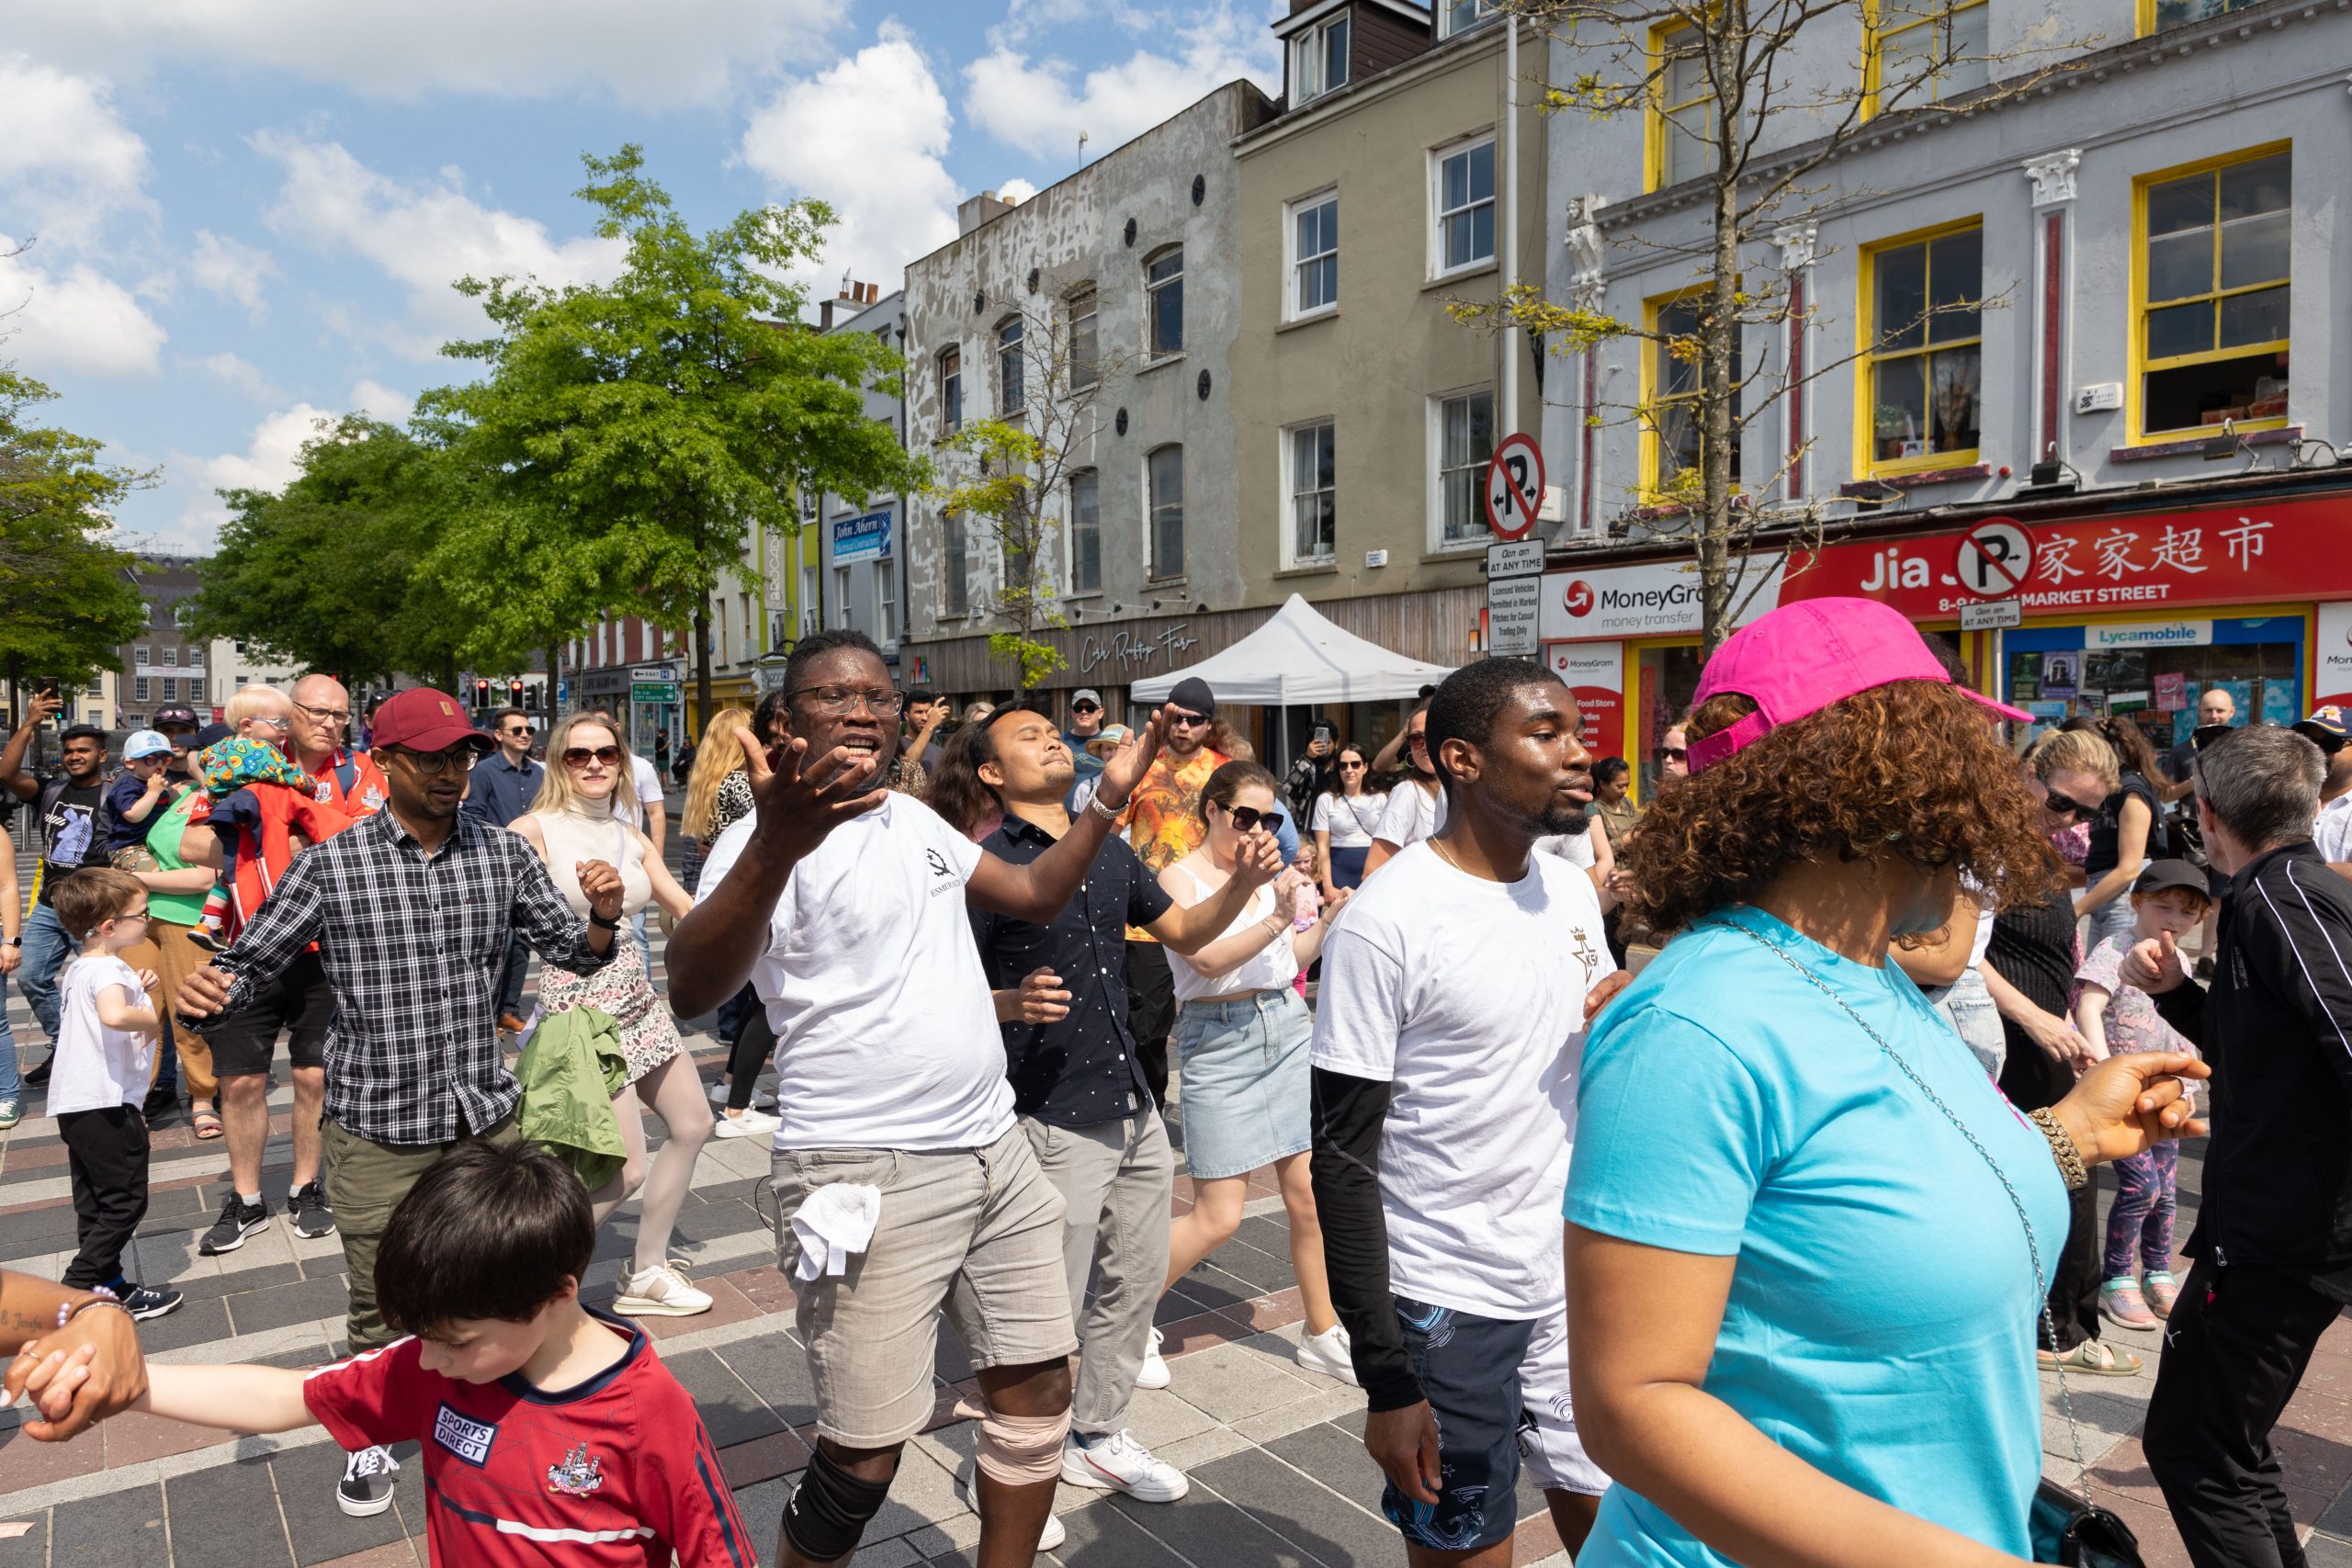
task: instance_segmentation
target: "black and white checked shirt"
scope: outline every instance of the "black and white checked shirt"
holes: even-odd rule
[[[581,975],[605,964],[531,846],[516,835],[461,812],[442,848],[429,856],[392,813],[386,810],[300,853],[218,965],[233,975],[225,1011],[238,1012],[314,942],[336,1000],[326,1047],[325,1111],[348,1132],[369,1142],[402,1145],[440,1145],[491,1127],[514,1111],[520,1089],[503,1062],[496,1028],[497,994],[510,932],[519,932],[547,963]]]

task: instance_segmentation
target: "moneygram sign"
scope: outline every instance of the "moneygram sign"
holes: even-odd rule
[[[1702,628],[1702,612],[1700,580],[1687,563],[1660,563],[1551,573],[1544,578],[1539,625],[1542,640],[1552,642],[1698,635]],[[1768,566],[1753,562],[1736,592],[1748,605],[1743,626],[1778,604],[1781,567],[1777,561]],[[1755,572],[1769,572],[1769,580],[1758,588]]]

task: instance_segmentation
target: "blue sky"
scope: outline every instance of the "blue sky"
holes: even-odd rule
[[[615,251],[586,231],[578,153],[643,142],[651,172],[700,225],[770,199],[823,197],[844,219],[808,279],[822,298],[846,272],[894,288],[902,265],[954,235],[955,202],[985,187],[1018,194],[1046,186],[1078,165],[1080,131],[1095,157],[1238,74],[1278,91],[1279,63],[1268,25],[1283,0],[24,0],[0,39],[0,358],[61,391],[51,419],[105,440],[115,461],[163,469],[163,482],[122,509],[126,544],[201,552],[222,517],[215,486],[282,484],[314,421],[356,408],[399,421],[418,391],[463,372],[436,345],[479,333],[480,312],[447,287],[463,273],[529,272],[549,281],[593,279],[612,268]]]

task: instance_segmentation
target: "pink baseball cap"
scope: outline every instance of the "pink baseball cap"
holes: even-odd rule
[[[1857,693],[1899,681],[1918,680],[1954,684],[1910,622],[1890,605],[1860,598],[1823,598],[1781,606],[1736,633],[1719,648],[1702,671],[1693,706],[1724,693],[1743,694],[1758,702],[1758,709],[1728,728],[1690,744],[1687,766],[1695,773],[1759,739],[1779,725],[1792,722]],[[2030,723],[2032,716],[1962,687],[1962,694],[2004,719]]]

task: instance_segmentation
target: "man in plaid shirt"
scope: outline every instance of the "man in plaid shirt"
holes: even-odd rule
[[[619,872],[599,860],[576,868],[592,913],[584,928],[524,840],[459,811],[472,764],[494,746],[449,695],[421,687],[397,694],[377,712],[374,755],[390,784],[390,808],[300,853],[229,951],[183,982],[175,1006],[191,1020],[237,1012],[314,942],[334,996],[334,1014],[328,1038],[323,1151],[348,1272],[350,1349],[376,1349],[396,1338],[376,1308],[374,1273],[377,1247],[393,1210],[422,1173],[457,1143],[470,1138],[513,1139],[519,1087],[503,1062],[496,1024],[499,983],[510,934],[520,934],[548,964],[586,975],[608,958],[624,896]],[[376,1449],[352,1456],[337,1498],[347,1514],[376,1514],[390,1505],[390,1456]]]

